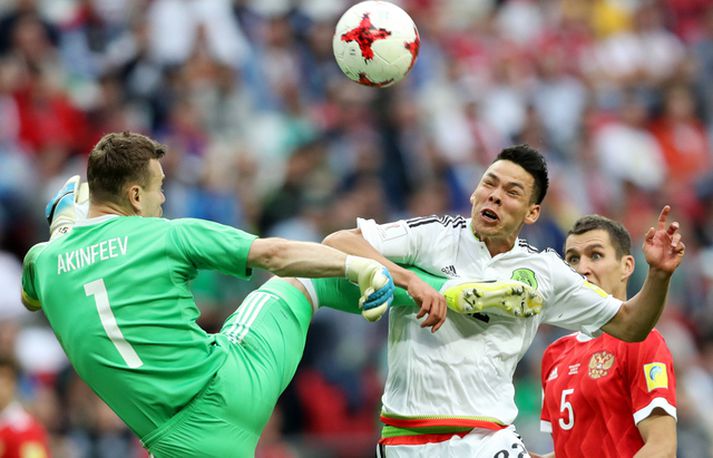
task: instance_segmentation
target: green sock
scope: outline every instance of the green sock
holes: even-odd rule
[[[311,280],[315,290],[320,307],[327,307],[350,313],[361,314],[358,303],[360,292],[358,287],[344,278],[333,278],[316,278]],[[446,278],[437,277],[427,273],[415,267],[407,266],[403,266],[409,270],[414,272],[420,278],[438,291],[447,280]],[[394,293],[394,300],[391,306],[408,306],[417,307],[417,305],[411,296],[402,288],[396,287]]]

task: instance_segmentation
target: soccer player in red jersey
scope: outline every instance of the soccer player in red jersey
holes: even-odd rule
[[[543,404],[541,418],[541,430],[552,434],[555,451],[541,458],[590,456],[623,458],[630,457],[674,457],[676,453],[676,413],[675,378],[671,354],[661,334],[655,328],[643,342],[628,343],[605,334],[592,339],[580,333],[571,334],[557,340],[546,349],[542,361]],[[568,234],[565,244],[565,258],[571,266],[590,281],[617,298],[626,300],[627,282],[634,270],[630,235],[621,224],[597,215],[589,215],[578,220]]]
[[[47,435],[43,426],[27,412],[15,397],[18,369],[14,361],[0,356],[0,458],[45,458],[50,456]]]

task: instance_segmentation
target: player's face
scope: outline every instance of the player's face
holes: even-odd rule
[[[141,216],[159,217],[163,215],[162,205],[165,201],[165,197],[163,191],[163,182],[165,178],[161,164],[158,160],[152,159],[149,163],[149,179],[146,186],[142,187],[141,204]]]
[[[514,239],[524,224],[530,224],[535,222],[539,215],[540,206],[531,202],[534,189],[534,177],[518,164],[507,160],[500,160],[492,164],[485,172],[480,182],[471,196],[472,209],[471,213],[473,229],[481,240],[492,238]]]
[[[625,299],[626,295],[626,283],[633,270],[633,256],[624,256],[617,258],[616,252],[611,242],[609,234],[605,230],[597,229],[581,234],[567,236],[565,244],[565,260],[579,273],[585,276],[591,283],[595,284],[607,292],[618,298]]]

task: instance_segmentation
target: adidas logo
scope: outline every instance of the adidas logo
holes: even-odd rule
[[[453,265],[449,265],[442,268],[441,271],[449,277],[451,278],[455,277],[459,277],[454,266]]]
[[[558,376],[558,371],[556,366],[550,373],[546,381],[550,381],[556,379]]]

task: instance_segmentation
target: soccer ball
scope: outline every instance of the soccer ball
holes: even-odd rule
[[[364,1],[349,8],[338,21],[333,38],[333,53],[340,68],[347,77],[359,84],[376,87],[387,87],[401,80],[413,67],[419,51],[420,39],[415,23],[404,10],[394,4],[384,1]]]

